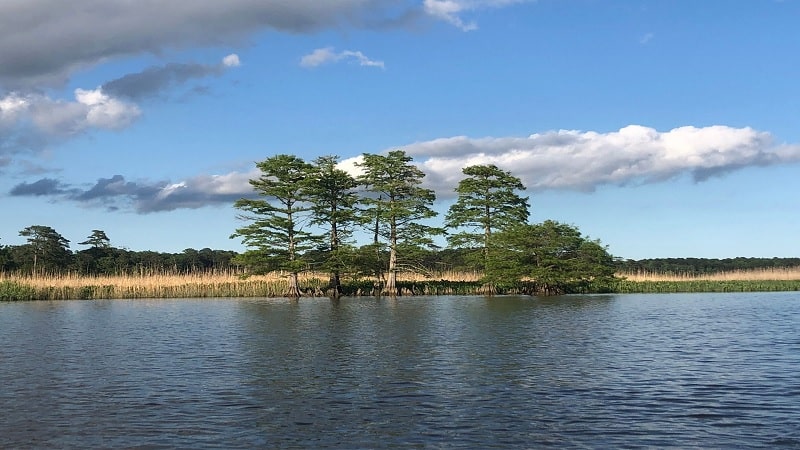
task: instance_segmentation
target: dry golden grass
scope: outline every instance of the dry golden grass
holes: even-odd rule
[[[286,280],[288,274],[276,272],[265,275],[254,275],[243,279],[238,272],[217,272],[180,274],[146,271],[138,274],[110,276],[88,276],[71,274],[30,276],[0,273],[0,281],[14,281],[40,289],[47,288],[61,289],[66,288],[76,289],[88,286],[113,286],[124,291],[149,291],[197,285],[202,286],[226,286],[244,283],[280,283]],[[779,280],[800,280],[800,267],[785,267],[748,270],[738,270],[698,276],[678,273],[641,272],[633,273],[618,273],[618,277],[624,277],[631,281],[756,281]],[[404,272],[398,274],[398,281],[409,282],[419,282],[443,280],[457,282],[478,282],[483,274],[479,272],[451,271],[424,274]],[[328,279],[327,273],[304,272],[300,276],[301,283],[313,284]]]
[[[72,274],[39,275],[33,276],[0,273],[0,282],[9,281],[32,287],[39,297],[55,299],[66,298],[119,298],[241,296],[270,296],[281,295],[287,285],[287,274],[276,272],[265,275],[255,275],[242,278],[240,273],[232,272],[217,272],[178,274],[162,272],[144,271],[138,274],[109,276],[88,276]],[[410,273],[398,273],[398,281],[417,282],[445,280],[450,281],[475,281],[481,278],[481,273],[459,272],[444,272],[425,275]],[[300,275],[300,284],[323,289],[329,274],[323,273],[306,272]]]
[[[774,281],[781,281],[800,280],[800,267],[785,267],[783,268],[770,268],[746,270],[738,270],[722,272],[712,274],[695,276],[696,275],[682,274],[649,272],[627,273],[620,273],[616,275],[625,278],[631,281]]]

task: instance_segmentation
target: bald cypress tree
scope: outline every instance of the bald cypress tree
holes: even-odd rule
[[[300,297],[302,293],[299,286],[299,273],[307,268],[308,263],[301,258],[302,252],[313,247],[318,237],[305,229],[309,225],[311,208],[305,183],[313,167],[297,156],[281,154],[266,159],[256,164],[261,171],[259,178],[249,180],[255,191],[261,198],[255,199],[243,198],[235,202],[234,206],[243,211],[239,218],[251,223],[238,229],[232,234],[230,238],[240,237],[248,249],[238,257],[238,261],[255,273],[261,273],[278,270],[289,272],[289,285],[284,295],[291,298]]]
[[[340,274],[348,264],[349,247],[346,245],[352,236],[353,228],[361,219],[356,208],[358,197],[356,190],[358,183],[353,176],[337,167],[338,156],[322,156],[314,160],[310,175],[306,182],[308,195],[312,205],[312,223],[325,231],[327,235],[321,246],[326,256],[324,266],[330,273],[329,294],[333,297],[339,297],[342,293]]]
[[[441,233],[440,229],[425,225],[420,222],[438,215],[431,207],[435,199],[435,194],[432,190],[420,187],[425,174],[411,162],[412,158],[401,150],[394,150],[385,155],[363,154],[363,162],[358,165],[365,171],[358,179],[366,189],[362,202],[367,206],[367,216],[375,227],[375,234],[387,242],[389,256],[386,283],[381,292],[388,295],[397,295],[397,273],[400,269],[400,259],[404,250],[433,245],[432,236]]]

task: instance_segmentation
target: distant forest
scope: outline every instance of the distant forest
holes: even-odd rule
[[[702,275],[739,270],[745,270],[792,267],[800,266],[800,258],[758,258],[738,257],[736,258],[717,259],[699,258],[660,258],[636,260],[621,260],[617,261],[618,272],[633,273],[642,272],[683,274],[690,275]]]
[[[184,274],[218,272],[238,272],[244,269],[233,262],[238,252],[228,250],[196,249],[189,248],[177,253],[149,251],[135,251],[112,247],[105,239],[89,240],[80,244],[91,247],[73,252],[65,246],[41,249],[37,252],[31,244],[0,246],[0,273],[32,273],[34,261],[38,264],[37,273],[67,273],[83,275],[119,275],[165,273],[179,273]],[[693,258],[661,258],[634,260],[617,259],[615,263],[618,272],[634,273],[643,272],[699,275],[730,271],[790,267],[800,266],[800,258],[756,258],[738,257],[723,259]],[[417,269],[434,274],[446,272],[470,272],[476,269],[468,256],[469,249],[447,249],[429,250],[418,256],[420,265]],[[314,270],[317,265],[322,265],[326,255],[312,250],[306,253],[306,259],[311,261],[308,270]]]

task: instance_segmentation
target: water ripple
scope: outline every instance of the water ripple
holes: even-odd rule
[[[0,304],[0,387],[0,448],[516,448],[800,448],[800,387],[795,378],[800,369],[800,294],[635,295],[537,298],[418,297],[414,298],[321,300],[249,299],[56,302]]]

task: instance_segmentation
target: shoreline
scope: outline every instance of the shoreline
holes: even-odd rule
[[[93,278],[74,278],[71,284],[58,283],[32,279],[4,279],[0,281],[0,301],[9,302],[14,301],[170,298],[275,298],[282,297],[286,285],[283,281],[262,279],[226,281],[203,281],[201,276],[193,282],[158,283],[146,277],[138,278],[139,284],[128,279],[119,283],[92,283]],[[600,286],[587,285],[565,292],[571,294],[687,293],[800,291],[800,280],[637,280],[617,279],[608,284]],[[449,295],[488,296],[484,286],[480,281],[421,280],[398,282],[397,297]],[[372,280],[344,282],[342,297],[355,298],[380,296]],[[302,284],[303,298],[329,298],[320,279],[313,279]],[[496,289],[493,295],[537,295],[531,283],[522,283],[516,286]]]

